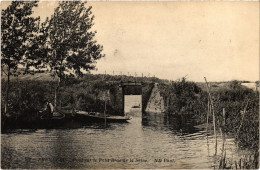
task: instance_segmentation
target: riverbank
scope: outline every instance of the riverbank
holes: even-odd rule
[[[234,137],[239,147],[243,148],[247,148],[254,151],[250,158],[242,158],[238,160],[234,160],[231,164],[226,162],[224,155],[219,160],[221,169],[234,167],[242,169],[245,168],[249,168],[253,169],[258,168],[259,164],[258,158],[259,152],[259,92],[241,85],[238,81],[229,82],[224,85],[220,85],[215,83],[209,83],[212,98],[213,106],[209,108],[209,96],[205,85],[199,84],[199,86],[193,82],[188,82],[184,80],[177,82],[173,82],[170,88],[166,87],[164,93],[161,94],[166,97],[166,102],[168,99],[168,114],[173,115],[177,114],[182,115],[186,115],[197,120],[196,124],[202,127],[206,127],[207,117],[210,125],[211,123],[211,133],[213,129],[212,124],[215,118],[216,133],[227,134],[232,134]],[[214,115],[212,114],[214,110]]]
[[[218,86],[213,83],[209,83],[210,86],[214,112],[216,121],[216,128],[221,129],[225,132],[236,134],[238,140],[241,146],[245,147],[254,148],[258,149],[259,134],[258,130],[259,120],[259,92],[253,90],[241,85],[238,81],[231,81],[233,82],[226,83],[225,86]],[[207,116],[208,118],[208,122],[213,122],[213,116],[212,111],[208,116],[209,108],[208,106],[209,102],[209,96],[207,91],[206,86],[198,85],[196,83],[183,80],[182,81],[174,82],[169,86],[161,85],[161,94],[166,102],[166,107],[168,108],[166,112],[171,115],[179,114],[180,115],[185,115],[188,117],[193,118],[197,120],[197,125],[202,124],[207,122]],[[223,115],[223,108],[225,113]]]

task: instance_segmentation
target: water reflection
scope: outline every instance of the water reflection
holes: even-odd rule
[[[1,152],[2,160],[2,168],[79,168],[83,169],[90,168],[167,168],[187,169],[194,168],[198,169],[207,168],[214,168],[219,157],[214,155],[215,150],[215,138],[211,135],[207,136],[205,131],[193,127],[192,120],[181,117],[173,117],[163,114],[141,113],[132,109],[129,114],[133,117],[128,123],[122,124],[113,123],[105,125],[103,124],[85,124],[78,128],[58,129],[45,129],[30,131],[15,130],[14,133],[10,133],[2,134]],[[243,152],[237,148],[232,138],[227,137],[225,146],[227,150],[227,157],[232,158],[237,158],[244,154],[248,153],[247,151]],[[221,153],[222,140],[219,136],[218,141],[218,153]]]
[[[199,129],[196,129],[193,124],[192,121],[194,120],[190,119],[187,119],[187,117],[178,115],[172,116],[162,113],[161,114],[155,113],[143,113],[142,116],[142,125],[145,126],[155,127],[160,129],[164,129],[166,128],[170,130],[176,134],[186,134],[195,133],[199,131]]]

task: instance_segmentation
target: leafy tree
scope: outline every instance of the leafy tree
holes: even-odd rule
[[[92,7],[91,6],[87,8],[85,6],[86,2],[74,1],[60,1],[58,6],[55,10],[49,21],[47,17],[46,24],[46,31],[45,33],[47,37],[46,45],[48,49],[47,57],[43,59],[47,65],[50,69],[54,76],[59,78],[58,83],[55,93],[54,105],[56,106],[56,95],[58,91],[60,86],[60,82],[64,80],[69,76],[83,76],[83,70],[88,71],[94,69],[96,61],[105,55],[101,54],[103,47],[96,42],[95,37],[96,31],[92,31],[91,29],[94,24],[94,17],[91,11]]]
[[[5,114],[7,111],[7,104],[9,95],[10,81],[10,76],[18,76],[21,72],[17,70],[19,65],[26,65],[27,61],[31,60],[37,55],[37,51],[33,52],[35,47],[36,46],[32,47],[32,44],[35,43],[34,37],[36,37],[39,26],[39,17],[35,18],[31,16],[32,12],[32,8],[37,6],[37,1],[12,1],[11,5],[10,5],[5,9],[1,11],[1,16],[2,14],[1,21],[1,67],[2,73],[6,74],[7,78],[7,83],[5,103]],[[36,64],[31,62],[26,68],[27,68]]]

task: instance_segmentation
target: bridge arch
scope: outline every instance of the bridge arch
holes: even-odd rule
[[[158,86],[154,83],[134,82],[121,82],[115,86],[113,87],[115,88],[110,89],[110,105],[117,111],[119,115],[124,115],[125,107],[125,95],[141,95],[142,97],[142,111],[148,110],[147,107],[148,106],[153,108],[153,98],[150,97],[157,96],[158,96],[158,89],[157,91],[153,88]],[[150,111],[155,111],[155,109],[153,109]]]

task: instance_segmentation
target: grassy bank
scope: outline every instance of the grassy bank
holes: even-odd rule
[[[82,77],[78,79],[74,78],[69,78],[61,82],[59,90],[57,93],[57,108],[74,108],[80,110],[84,110],[102,112],[104,111],[104,101],[109,99],[107,92],[109,88],[110,92],[122,81],[143,81],[145,82],[143,90],[144,95],[143,100],[144,105],[149,98],[148,93],[151,90],[153,82],[159,82],[160,79],[152,77],[144,77],[122,76],[99,75],[87,74]],[[48,100],[54,104],[54,99],[55,89],[57,85],[57,80],[52,77],[47,73],[36,73],[33,75],[22,75],[17,78],[12,76],[10,87],[9,99],[8,104],[8,114],[12,116],[23,116],[27,118],[35,115],[34,113],[38,110],[42,110],[44,106],[44,101]],[[5,94],[6,84],[6,77],[3,76],[1,82],[2,86],[1,93],[1,101],[2,103],[1,107],[2,115],[4,112],[4,107],[6,92]],[[111,106],[111,105],[108,101],[107,106],[107,111],[112,114],[116,112]]]
[[[224,132],[234,134],[238,139],[238,143],[249,148],[258,148],[258,139],[259,135],[258,131],[259,119],[259,92],[248,88],[241,85],[236,80],[231,82],[225,83],[225,86],[221,85],[221,86],[211,83],[211,93],[214,106],[215,115],[216,119],[216,126],[218,129],[222,128]],[[167,109],[168,114],[175,114],[186,115],[197,120],[197,123],[206,123],[207,114],[208,110],[208,95],[206,87],[200,86],[193,82],[186,81],[183,79],[182,81],[174,82],[169,86],[161,84],[161,94],[164,98]],[[211,113],[209,116],[209,121],[212,122],[213,118]],[[223,109],[225,109],[225,117],[223,117]],[[223,127],[224,120],[226,125]]]
[[[228,163],[223,156],[220,162],[220,169],[227,168],[258,168],[259,132],[259,92],[253,90],[241,85],[239,81],[230,81],[232,82],[218,83],[209,83],[214,107],[216,123],[216,128],[218,133],[221,131],[235,137],[236,141],[239,146],[252,150],[254,154],[249,158],[242,158],[239,160],[234,160],[233,163]],[[172,115],[178,114],[179,115],[195,119],[198,124],[206,123],[208,110],[208,94],[205,83],[201,84],[186,81],[184,79],[177,82],[172,82],[171,86],[161,85],[161,94],[166,102],[167,112]],[[213,115],[209,114],[209,122],[213,122]],[[225,111],[225,115],[223,115],[223,108]]]

